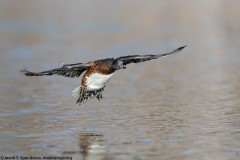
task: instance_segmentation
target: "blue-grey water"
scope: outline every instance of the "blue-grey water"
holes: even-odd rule
[[[132,159],[136,160],[147,159],[196,160],[225,159],[240,160],[240,40],[239,1],[215,0],[210,1],[184,0],[180,1],[168,0],[155,0],[145,1],[141,0],[103,1],[92,0],[70,1],[16,1],[2,0],[0,4],[0,150],[1,156],[49,156],[70,157],[74,159]],[[63,77],[25,77],[18,72],[24,68],[34,71],[40,71],[58,67],[63,63],[85,62],[102,58],[134,54],[155,54],[170,51],[184,45],[189,45],[180,53],[149,62],[128,65],[126,70],[117,71],[105,88],[102,101],[94,100],[88,102],[80,107],[75,104],[70,92],[80,85],[81,79],[71,79]]]

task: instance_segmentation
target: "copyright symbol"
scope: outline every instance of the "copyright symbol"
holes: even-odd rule
[[[1,156],[1,159],[4,159],[4,156]]]

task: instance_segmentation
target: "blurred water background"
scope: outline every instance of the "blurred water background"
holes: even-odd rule
[[[45,156],[70,156],[74,159],[162,159],[181,160],[240,159],[240,26],[240,1],[234,0],[183,0],[179,1],[173,0],[120,0],[75,0],[71,1],[57,0],[48,1],[26,0],[0,0],[0,137],[0,155]],[[25,77],[18,72],[24,68],[34,71],[40,71],[58,67],[63,63],[85,62],[96,59],[134,54],[155,54],[173,50],[183,45],[189,45],[181,53],[144,63],[128,65],[126,70],[118,71],[109,82],[103,94],[104,98],[102,101],[93,100],[80,107],[75,104],[70,92],[80,84],[81,79],[71,79],[63,77]]]

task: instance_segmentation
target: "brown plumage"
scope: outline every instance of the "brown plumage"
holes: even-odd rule
[[[102,93],[108,80],[109,80],[116,70],[122,69],[126,69],[126,65],[132,63],[137,63],[159,58],[160,57],[176,53],[177,53],[187,46],[183,46],[171,52],[162,54],[151,55],[138,55],[124,56],[114,59],[115,58],[110,58],[93,61],[86,63],[64,64],[59,68],[54,69],[46,71],[38,72],[31,72],[25,69],[20,71],[27,76],[40,76],[55,75],[59,75],[72,78],[76,78],[80,76],[83,72],[87,71],[83,76],[81,85],[73,91],[73,95],[79,105],[82,103],[84,103],[91,98],[97,98],[99,101],[102,97]]]

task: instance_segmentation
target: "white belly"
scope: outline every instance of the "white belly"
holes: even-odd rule
[[[87,86],[86,87],[87,91],[91,91],[98,90],[105,87],[105,85],[111,77],[112,77],[113,73],[108,75],[105,75],[97,73],[94,73],[92,74],[88,77],[87,78],[86,82]]]

